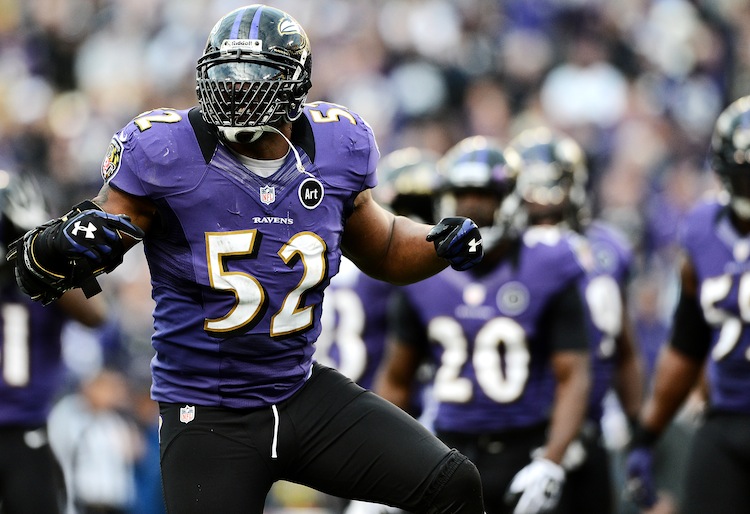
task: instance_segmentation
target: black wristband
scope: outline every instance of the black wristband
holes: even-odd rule
[[[633,431],[630,444],[631,447],[652,447],[658,441],[660,434],[653,430],[643,427],[641,423],[636,422]]]

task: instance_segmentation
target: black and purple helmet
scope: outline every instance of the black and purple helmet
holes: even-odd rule
[[[220,19],[209,34],[204,52],[197,64],[197,95],[204,119],[209,123],[218,127],[256,127],[294,120],[301,114],[301,109],[311,85],[311,55],[309,39],[298,22],[288,14],[278,9],[258,4],[254,4],[234,10]]]

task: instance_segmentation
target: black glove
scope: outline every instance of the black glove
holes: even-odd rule
[[[101,291],[94,277],[111,271],[121,263],[125,250],[122,238],[123,233],[139,241],[144,235],[143,231],[131,223],[127,216],[108,214],[89,201],[81,203],[63,217],[48,222],[30,231],[10,245],[6,259],[14,265],[16,279],[22,291],[32,298],[46,305],[60,297],[66,290],[81,286],[88,297]]]
[[[433,242],[438,256],[449,261],[452,268],[461,271],[468,269],[480,262],[483,256],[482,237],[477,226],[471,219],[463,217],[448,217],[441,220],[427,235],[427,241]]]

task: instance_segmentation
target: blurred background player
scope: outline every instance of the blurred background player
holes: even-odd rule
[[[698,203],[684,223],[680,238],[684,254],[681,269],[681,292],[674,313],[671,338],[659,356],[652,391],[640,413],[639,422],[627,460],[628,494],[640,508],[651,508],[657,500],[653,475],[654,445],[691,392],[701,384],[704,368],[707,383],[708,411],[693,439],[687,467],[681,512],[687,514],[712,512],[731,513],[747,512],[750,501],[750,388],[750,342],[748,301],[750,266],[750,97],[744,96],[730,104],[717,119],[711,145],[711,164],[726,189],[726,196]]]
[[[560,463],[568,446],[581,429],[589,385],[589,367],[585,309],[576,284],[586,275],[570,240],[557,227],[535,227],[525,230],[515,225],[518,204],[511,204],[519,157],[513,153],[504,153],[499,143],[478,135],[461,141],[440,160],[439,170],[444,183],[441,192],[441,215],[471,215],[481,228],[486,258],[473,272],[462,275],[445,271],[422,282],[402,288],[399,307],[394,310],[394,339],[376,390],[386,398],[406,409],[420,360],[427,355],[436,365],[432,393],[437,405],[434,426],[437,434],[446,444],[470,455],[481,473],[487,514],[539,512],[554,507],[566,475]]]
[[[585,237],[593,257],[593,263],[588,280],[581,282],[582,294],[590,313],[588,321],[592,368],[592,384],[586,417],[580,436],[568,453],[564,463],[568,471],[562,497],[556,512],[607,514],[615,509],[615,499],[608,455],[602,431],[605,396],[614,388],[625,415],[634,420],[640,406],[643,385],[642,367],[636,353],[627,309],[626,292],[633,265],[632,251],[623,234],[611,224],[595,219],[590,219],[586,202],[586,186],[588,173],[583,150],[573,139],[546,127],[522,131],[510,144],[522,160],[516,192],[523,203],[530,225],[556,225],[574,230]]]
[[[61,353],[61,336],[66,322],[72,318],[89,327],[100,326],[105,321],[106,307],[102,298],[86,300],[81,290],[70,291],[48,307],[32,301],[18,289],[13,274],[13,267],[2,258],[0,262],[0,386],[0,510],[3,514],[26,513],[60,513],[64,491],[63,478],[49,445],[46,426],[49,412],[63,384],[64,368]],[[45,200],[38,184],[29,176],[23,176],[0,169],[0,249],[4,257],[9,243],[48,218]]]

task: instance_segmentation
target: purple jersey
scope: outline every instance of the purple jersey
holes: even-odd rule
[[[323,304],[322,331],[316,343],[315,359],[323,364],[334,367],[363,387],[371,389],[379,366],[383,358],[385,347],[388,299],[396,286],[370,277],[362,272],[349,260],[343,258],[339,274],[333,278],[327,290]]]
[[[680,235],[680,241],[693,265],[697,275],[699,300],[706,320],[712,328],[712,339],[706,342],[709,347],[707,370],[711,405],[714,409],[750,414],[750,331],[747,326],[750,321],[750,239],[739,235],[731,223],[725,206],[716,202],[706,202],[698,205],[687,217]]]
[[[250,409],[283,401],[300,388],[310,373],[315,341],[320,331],[320,307],[325,287],[337,272],[341,255],[340,240],[355,197],[362,191],[376,185],[375,169],[379,154],[371,128],[357,115],[338,105],[319,103],[306,105],[303,116],[294,123],[292,142],[299,154],[304,169],[300,169],[291,151],[282,167],[266,179],[248,170],[216,137],[213,129],[203,122],[197,109],[186,111],[162,109],[141,114],[114,136],[102,168],[103,177],[115,188],[154,201],[159,213],[157,225],[143,240],[155,299],[152,372],[152,396],[159,401]]]
[[[622,318],[623,308],[622,301],[623,291],[630,273],[633,257],[629,244],[623,235],[613,227],[601,221],[595,221],[586,228],[585,236],[591,249],[594,265],[583,285],[583,293],[589,312],[588,328],[591,346],[592,372],[592,382],[588,413],[589,419],[599,421],[603,412],[602,401],[612,384],[617,355],[615,339],[622,333]]]
[[[32,301],[18,290],[14,283],[12,287],[3,287],[0,305],[0,408],[0,426],[38,427],[44,425],[59,386],[63,368],[61,357],[61,332],[67,317],[55,306],[44,307],[40,303]]]
[[[524,234],[517,259],[506,259],[491,273],[478,277],[469,272],[457,272],[450,268],[421,282],[405,287],[406,299],[425,328],[433,358],[437,365],[432,394],[439,404],[434,425],[437,430],[467,433],[484,433],[534,425],[548,420],[553,403],[556,384],[549,361],[552,349],[544,336],[543,315],[552,299],[582,279],[585,273],[577,254],[577,242],[555,227],[532,227]]]

